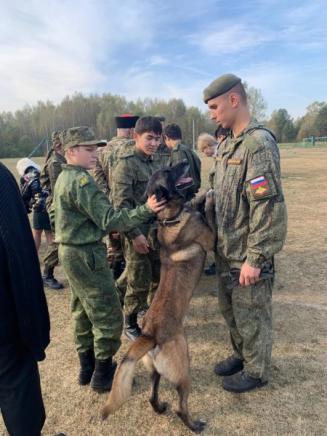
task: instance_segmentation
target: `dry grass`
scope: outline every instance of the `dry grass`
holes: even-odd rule
[[[213,374],[213,364],[230,353],[229,340],[226,327],[218,310],[216,298],[213,294],[216,280],[203,277],[191,304],[186,326],[190,349],[192,373],[192,392],[190,398],[190,409],[194,416],[206,419],[208,423],[204,435],[322,435],[327,433],[327,352],[327,287],[325,278],[327,258],[327,198],[325,188],[327,184],[327,150],[322,148],[308,149],[289,148],[282,150],[283,183],[287,201],[289,217],[289,231],[285,249],[277,258],[278,272],[274,295],[274,341],[271,382],[268,386],[256,392],[240,395],[224,392],[219,379]],[[43,392],[47,415],[43,435],[53,435],[60,430],[69,436],[132,435],[186,435],[190,434],[173,412],[177,398],[174,388],[164,381],[161,385],[161,397],[170,402],[172,408],[163,416],[155,415],[148,402],[150,384],[145,369],[139,363],[134,395],[117,413],[104,422],[100,422],[99,411],[106,397],[92,392],[89,387],[79,387],[76,382],[78,364],[73,344],[69,306],[69,288],[62,293],[46,290],[51,317],[51,343],[47,352],[47,359],[40,364]],[[211,163],[209,159],[202,158],[205,174]],[[118,360],[126,349],[126,342],[123,338],[123,345],[119,353]]]

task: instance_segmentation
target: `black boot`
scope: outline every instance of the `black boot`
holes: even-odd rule
[[[94,372],[95,364],[94,352],[93,349],[90,349],[85,352],[81,353],[78,353],[80,364],[80,370],[78,378],[78,383],[81,385],[86,385],[90,383],[93,372]]]
[[[137,322],[137,313],[132,313],[134,314],[126,315],[125,318],[125,322],[124,333],[127,338],[132,341],[135,341],[141,334],[141,330]]]
[[[55,290],[58,290],[63,288],[63,285],[55,279],[53,274],[54,270],[54,267],[49,267],[45,266],[44,270],[43,279],[43,283],[45,287],[48,287]]]
[[[224,389],[231,392],[240,393],[250,391],[254,389],[259,388],[267,384],[267,381],[263,381],[259,378],[255,378],[249,375],[244,371],[242,371],[230,376],[224,377],[222,384]]]
[[[217,364],[216,365],[214,369],[215,374],[219,376],[229,376],[234,374],[242,370],[243,368],[243,362],[241,359],[234,357],[236,356],[231,356],[226,359],[222,361]]]
[[[105,360],[99,360],[95,359],[95,369],[92,376],[91,381],[91,385],[92,389],[99,393],[110,391],[112,384],[115,371],[117,366],[116,362],[112,362],[112,358],[111,357]]]

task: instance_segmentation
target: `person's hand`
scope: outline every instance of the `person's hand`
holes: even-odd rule
[[[243,286],[248,286],[254,284],[258,282],[261,270],[262,269],[250,266],[247,262],[244,262],[241,269],[239,280],[240,285]]]
[[[141,254],[145,254],[149,253],[149,245],[146,237],[142,234],[132,240],[133,248],[134,246],[135,251]]]
[[[166,201],[165,199],[160,201],[157,201],[156,197],[154,194],[148,198],[147,203],[148,207],[155,213],[157,213],[164,209]]]

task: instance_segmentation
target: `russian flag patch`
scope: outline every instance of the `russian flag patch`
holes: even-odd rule
[[[253,195],[256,199],[267,196],[270,192],[270,189],[268,181],[265,177],[266,176],[259,176],[249,181],[251,189],[251,191]]]

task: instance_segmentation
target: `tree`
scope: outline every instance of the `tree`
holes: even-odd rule
[[[247,83],[248,82],[244,82],[244,87],[247,94],[248,99],[248,103],[251,115],[256,119],[259,121],[261,121],[265,119],[265,113],[267,106],[260,89],[258,89],[254,87],[250,87]]]
[[[268,126],[274,133],[278,142],[290,142],[294,140],[296,136],[296,129],[292,119],[288,113],[286,109],[280,109],[274,111],[271,116],[270,120],[268,122]]]
[[[316,119],[320,111],[326,103],[315,101],[307,107],[307,111],[304,117],[300,118],[299,123],[299,128],[297,138],[299,141],[306,137],[315,136],[319,136],[317,129],[316,123]]]

